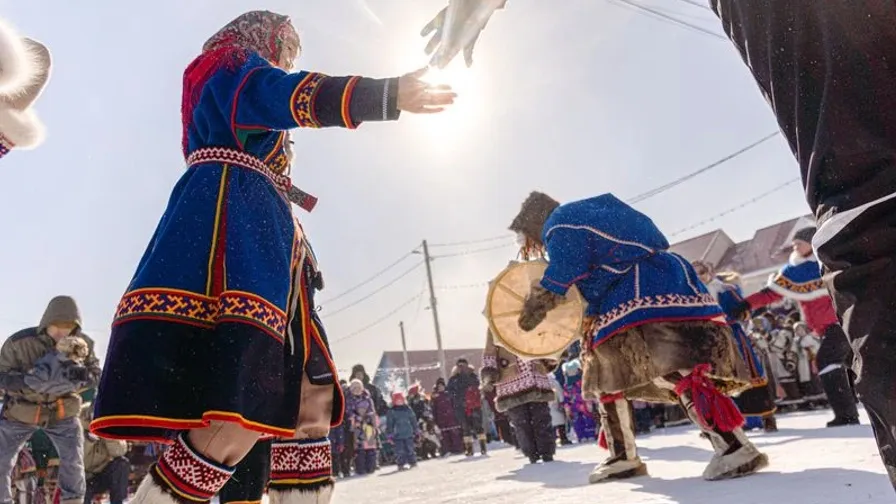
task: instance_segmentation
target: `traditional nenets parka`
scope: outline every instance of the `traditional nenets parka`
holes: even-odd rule
[[[0,157],[4,156],[14,149],[31,149],[41,144],[44,138],[44,126],[32,107],[44,89],[50,77],[51,61],[49,50],[42,43],[20,35],[12,25],[0,17]]]
[[[552,461],[557,447],[552,427],[549,403],[554,400],[554,392],[548,376],[558,365],[556,361],[542,359],[525,361],[503,347],[496,345],[491,331],[487,331],[483,362],[480,372],[480,382],[483,389],[494,388],[496,395],[495,407],[500,414],[506,412],[513,427],[518,446],[531,463]]]
[[[575,284],[587,302],[585,334],[582,346],[583,390],[586,398],[598,398],[603,438],[611,456],[591,473],[591,483],[645,474],[647,469],[638,456],[635,445],[633,416],[628,399],[679,403],[712,442],[715,452],[703,478],[714,480],[746,475],[768,465],[767,458],[743,435],[743,418],[728,395],[749,388],[749,378],[722,310],[685,259],[668,251],[669,243],[649,218],[609,194],[561,205],[545,194],[534,192],[526,199],[510,227],[524,243],[524,257],[546,253],[550,263],[540,283],[533,286],[518,321],[522,330],[533,330],[553,308],[564,302],[568,289]]]
[[[740,277],[732,272],[714,272],[714,266],[704,261],[694,261],[693,265],[701,280],[715,297],[725,313],[738,349],[750,376],[752,387],[740,393],[735,399],[738,408],[746,417],[760,417],[764,431],[771,432],[778,431],[775,416],[776,406],[774,389],[769,386],[768,373],[751,339],[745,330],[740,319],[739,307],[745,297],[738,283]]]
[[[314,200],[292,186],[289,176],[290,148],[287,130],[295,128],[356,127],[363,122],[398,120],[400,107],[411,112],[450,102],[451,95],[432,97],[414,73],[400,78],[331,77],[317,72],[289,72],[300,48],[298,34],[287,16],[255,10],[237,17],[206,42],[200,55],[185,69],[182,107],[183,153],[188,168],[174,188],[166,210],[116,311],[91,431],[103,437],[172,443],[142,482],[134,499],[140,503],[207,502],[226,484],[238,463],[262,436],[273,436],[270,494],[271,503],[327,502],[332,494],[331,459],[328,429],[342,421],[344,401],[321,322],[313,308],[315,291],[323,285],[316,259],[290,206],[291,201],[309,210]]]

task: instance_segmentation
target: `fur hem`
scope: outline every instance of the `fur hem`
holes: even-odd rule
[[[174,497],[155,482],[151,474],[147,474],[143,479],[133,497],[129,500],[129,504],[181,504]]]
[[[552,390],[530,389],[530,390],[509,396],[504,396],[496,399],[496,408],[498,412],[503,413],[515,407],[530,403],[539,402],[553,402],[556,398]]]
[[[26,110],[22,111],[5,108],[0,108],[0,134],[11,142],[16,149],[27,149],[36,147],[41,144],[44,139],[44,125],[32,110]]]
[[[23,39],[9,23],[0,18],[0,93],[16,92],[26,85],[34,76],[34,62]]]
[[[332,499],[334,488],[331,480],[328,484],[314,488],[298,488],[294,487],[281,490],[271,487],[268,492],[269,504],[329,504]]]

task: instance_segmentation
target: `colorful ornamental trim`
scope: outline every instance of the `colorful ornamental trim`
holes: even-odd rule
[[[332,473],[332,458],[330,442],[326,439],[318,440],[304,440],[278,441],[272,444],[271,463],[271,485],[292,485],[309,484],[328,480]]]
[[[254,171],[264,176],[283,193],[287,193],[292,186],[291,181],[288,176],[277,173],[268,166],[261,160],[245,152],[233,149],[216,147],[198,149],[190,154],[186,160],[188,167],[208,163],[219,163],[246,168]]]
[[[664,309],[701,308],[717,306],[717,302],[711,294],[702,293],[693,295],[670,294],[653,296],[648,296],[632,299],[593,319],[590,324],[590,328],[586,328],[589,334],[595,335],[603,329],[637,311],[645,309]]]
[[[250,324],[263,330],[281,342],[283,341],[287,322],[286,314],[268,301],[254,294],[238,291],[224,291],[216,298],[190,292],[167,289],[146,288],[129,292],[122,299],[117,309],[114,324],[134,319],[155,319],[170,320],[210,328],[219,323],[234,322]]]

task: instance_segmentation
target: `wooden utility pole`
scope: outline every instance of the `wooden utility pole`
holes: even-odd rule
[[[447,381],[448,377],[445,352],[442,343],[437,307],[437,301],[434,288],[432,276],[431,265],[432,260],[430,256],[427,241],[423,240],[422,246],[430,296],[430,307],[433,317],[435,335],[438,353],[438,357],[440,366],[440,374],[443,379]]]

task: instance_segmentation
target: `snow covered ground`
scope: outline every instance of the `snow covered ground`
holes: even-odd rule
[[[422,462],[415,470],[397,473],[394,466],[383,468],[373,476],[348,479],[337,483],[334,504],[455,504],[464,503],[519,504],[556,502],[566,504],[593,503],[631,504],[881,504],[894,502],[896,496],[885,475],[866,418],[861,426],[828,429],[823,426],[830,417],[830,411],[790,414],[779,417],[779,432],[775,434],[756,433],[751,435],[755,443],[769,455],[771,466],[755,476],[720,482],[706,482],[700,477],[710,457],[709,442],[698,437],[698,431],[691,426],[671,428],[638,438],[641,455],[648,465],[650,476],[622,482],[587,485],[587,476],[594,464],[605,457],[606,452],[592,444],[560,448],[554,463],[531,465],[511,448],[495,447],[488,457],[467,458],[455,456],[440,460]]]

